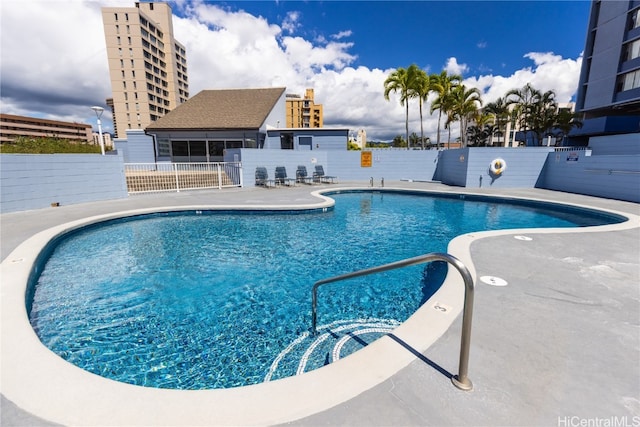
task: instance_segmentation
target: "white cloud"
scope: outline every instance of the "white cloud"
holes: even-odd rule
[[[331,35],[331,37],[338,40],[346,37],[350,37],[352,35],[352,31],[350,30],[344,30],[346,31],[342,31],[336,34]]]
[[[282,28],[290,34],[294,33],[297,28],[301,26],[299,22],[300,14],[299,12],[292,11],[288,12],[286,17],[282,24]]]
[[[395,135],[404,134],[405,110],[394,93],[387,102],[383,96],[383,83],[392,69],[384,70],[362,66],[354,67],[358,46],[344,40],[352,34],[348,29],[328,37],[314,40],[288,34],[302,24],[299,15],[289,14],[281,26],[242,11],[233,11],[205,1],[194,3],[181,0],[171,5],[181,13],[182,18],[174,17],[174,34],[186,46],[191,97],[204,89],[285,86],[288,92],[303,94],[306,87],[314,87],[316,102],[324,104],[325,125],[367,130],[368,139],[392,139]],[[111,92],[108,73],[100,7],[104,5],[132,5],[130,0],[81,1],[66,2],[64,8],[51,7],[49,1],[31,0],[24,2],[11,1],[2,3],[0,38],[2,45],[0,63],[2,90],[1,108],[3,112],[75,121],[96,123],[90,105],[102,105]],[[467,77],[464,84],[482,89],[485,103],[505,94],[508,90],[521,87],[528,82],[540,90],[555,90],[558,101],[568,101],[576,91],[582,58],[563,58],[552,53],[530,52],[523,56],[531,60],[532,65],[506,76],[490,74]],[[437,126],[437,112],[431,117],[428,103],[424,108],[424,126],[426,135],[434,139]],[[410,100],[410,132],[420,133],[418,101]],[[448,73],[469,73],[469,66],[451,56],[444,68]],[[105,130],[112,131],[107,110],[103,122]]]
[[[458,64],[456,57],[452,57],[448,59],[446,64],[444,68],[447,72],[447,73],[452,74],[464,75],[469,69],[469,67],[465,64]]]
[[[483,92],[483,99],[485,103],[494,101],[499,97],[503,97],[510,89],[518,89],[529,83],[535,88],[543,91],[554,90],[557,102],[568,102],[576,94],[582,61],[582,56],[575,59],[566,59],[551,53],[542,53],[530,52],[523,56],[530,59],[534,62],[534,67],[528,67],[517,71],[510,76],[500,76],[488,75],[466,78],[464,84],[472,87],[476,87]]]

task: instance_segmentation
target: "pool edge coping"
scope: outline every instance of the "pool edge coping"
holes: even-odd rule
[[[384,337],[360,351],[327,367],[298,376],[240,388],[196,391],[153,389],[125,384],[94,375],[59,358],[40,342],[28,321],[24,299],[26,288],[13,285],[13,281],[27,280],[31,269],[29,262],[35,262],[42,247],[33,255],[33,244],[47,244],[52,238],[71,229],[102,220],[122,217],[122,213],[142,214],[167,210],[180,211],[203,209],[223,210],[237,205],[211,205],[139,209],[100,215],[70,222],[39,232],[16,247],[0,266],[0,273],[4,283],[2,287],[2,365],[0,391],[10,400],[23,409],[45,419],[65,424],[160,424],[183,425],[211,424],[256,425],[273,424],[296,420],[342,403],[387,379],[414,360],[414,356],[388,337]],[[455,272],[447,276],[440,290],[393,333],[419,352],[423,352],[445,332],[457,318],[462,308],[464,288]],[[480,193],[473,194],[504,199],[536,200],[609,212],[629,218],[623,223],[583,228],[518,229],[475,232],[458,236],[449,243],[448,252],[461,260],[469,269],[475,281],[476,275],[471,256],[471,244],[478,239],[501,235],[613,231],[640,227],[640,217],[626,212],[568,202]],[[465,193],[457,189],[451,191],[413,190],[398,188],[337,187],[317,190],[310,193],[324,200],[312,205],[240,206],[242,210],[296,210],[313,206],[321,208],[333,203],[323,193],[343,190],[382,191],[386,190],[454,194]],[[430,309],[435,302],[448,305],[452,310],[444,315]],[[431,333],[427,334],[419,326],[429,321]],[[254,410],[243,412],[249,401]],[[44,375],[48,377],[47,384],[42,385]],[[473,369],[469,374],[473,381]]]

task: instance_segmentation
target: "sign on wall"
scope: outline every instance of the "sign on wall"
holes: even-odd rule
[[[362,151],[361,154],[361,167],[372,167],[372,152],[370,151]]]

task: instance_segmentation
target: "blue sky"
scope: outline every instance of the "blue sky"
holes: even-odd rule
[[[304,88],[314,88],[316,101],[324,106],[325,126],[365,130],[370,138],[389,140],[404,132],[404,109],[394,95],[389,102],[383,98],[383,82],[394,69],[415,63],[430,73],[449,72],[463,75],[465,86],[481,89],[485,104],[528,83],[541,90],[555,90],[558,101],[566,102],[575,97],[585,41],[590,2],[585,0],[561,1],[258,1],[217,2],[201,0],[176,0],[170,2],[174,13],[174,36],[186,46],[191,96],[205,89],[286,86],[288,93],[304,94]],[[111,93],[100,7],[119,6],[134,7],[134,0],[5,0],[0,3],[0,110],[5,113],[96,124],[89,105],[103,105]],[[426,135],[434,135],[437,115],[425,114],[424,121]],[[420,128],[417,105],[410,104],[410,132]],[[105,110],[103,129],[112,131],[110,112]],[[424,109],[429,111],[430,99]]]
[[[243,10],[254,15],[264,17],[271,23],[283,22],[289,12],[299,12],[296,33],[312,41],[320,37],[329,38],[334,34],[349,33],[340,40],[354,43],[349,51],[358,57],[352,65],[386,69],[413,64],[438,72],[452,55],[469,66],[469,74],[510,73],[530,65],[523,55],[529,52],[553,52],[564,57],[577,57],[584,48],[590,2],[582,0],[562,1],[338,1],[313,1],[262,1],[208,2],[234,11]]]

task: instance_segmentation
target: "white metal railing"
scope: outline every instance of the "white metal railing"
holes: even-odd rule
[[[181,190],[234,187],[242,187],[242,166],[240,162],[223,162],[219,163],[125,163],[125,175],[128,193],[136,193],[170,191],[180,192]]]

